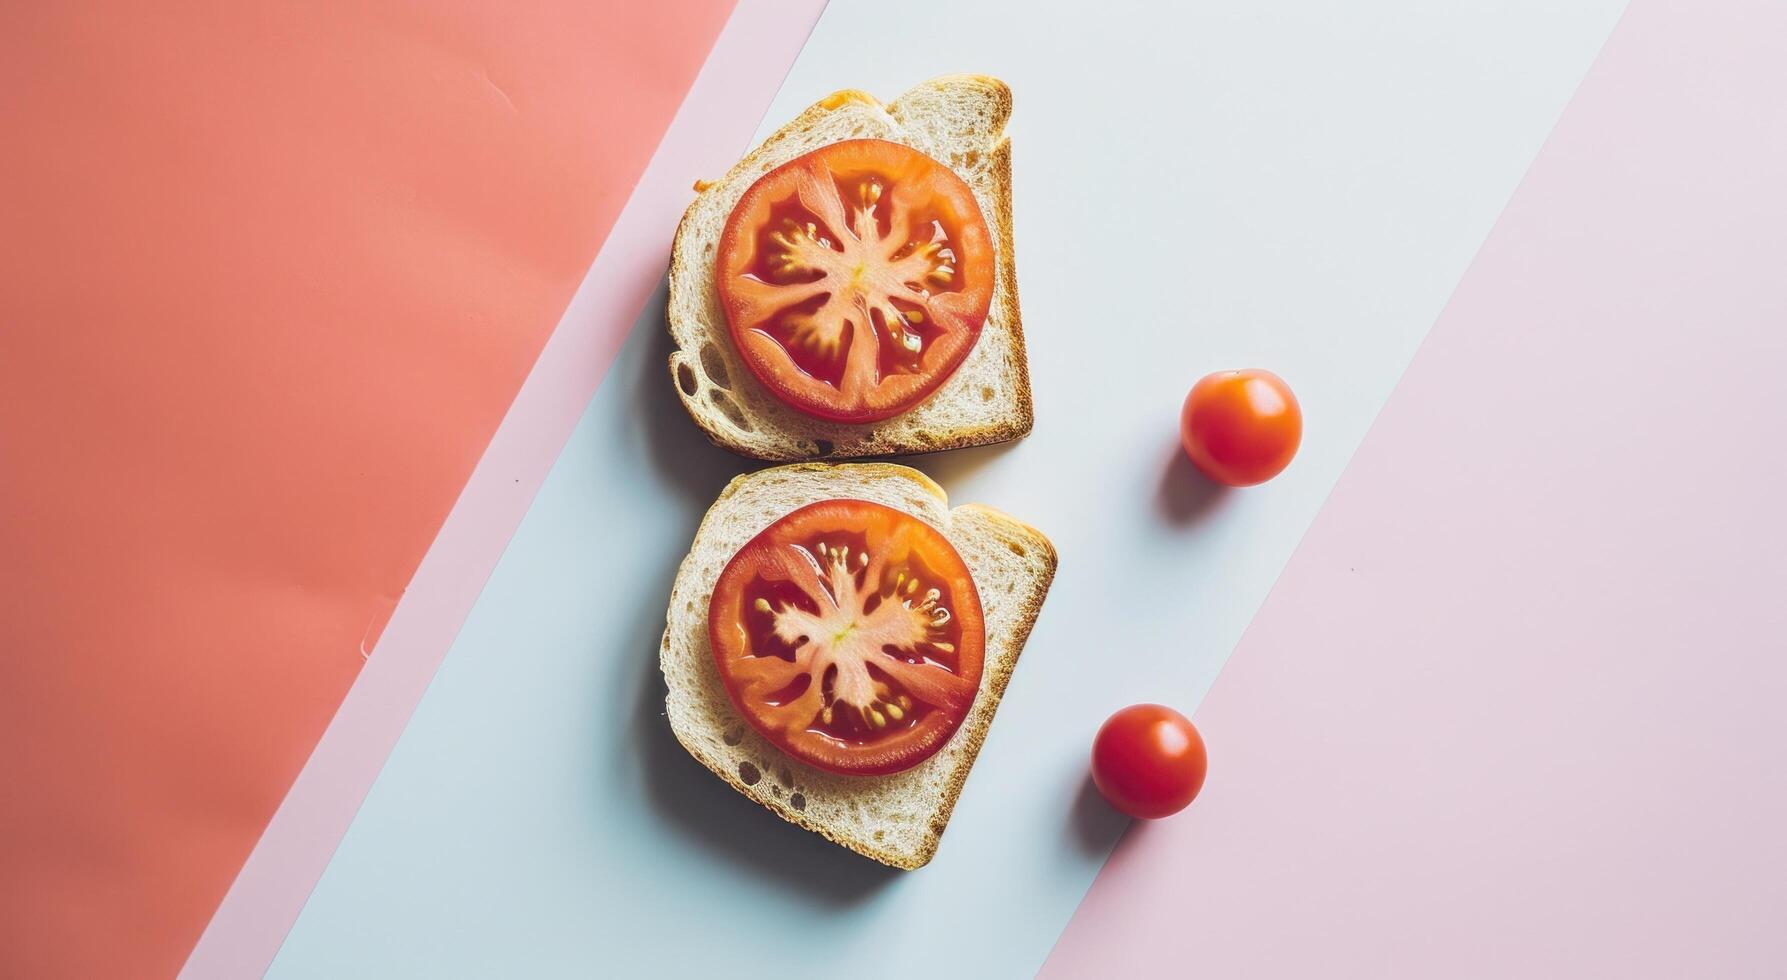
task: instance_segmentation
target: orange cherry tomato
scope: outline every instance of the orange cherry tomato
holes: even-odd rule
[[[1195,726],[1179,712],[1159,704],[1138,704],[1122,709],[1109,718],[1096,735],[1092,755],[1092,776],[1101,794],[1119,811],[1138,818],[1157,819],[1179,812],[1191,803],[1203,785],[1207,767],[1206,748]]]
[[[1186,453],[1199,470],[1215,482],[1234,487],[1250,486],[1265,482],[1280,473],[1291,461],[1300,446],[1303,418],[1298,401],[1286,383],[1273,373],[1258,369],[1220,371],[1204,377],[1192,388],[1184,404],[1181,417],[1181,438]]]

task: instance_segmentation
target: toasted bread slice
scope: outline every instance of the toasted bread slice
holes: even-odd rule
[[[1038,531],[990,508],[969,504],[950,510],[943,489],[915,469],[887,463],[794,464],[736,477],[709,509],[674,582],[659,662],[668,686],[667,713],[674,735],[692,755],[742,793],[790,821],[884,864],[903,869],[919,868],[931,860],[1053,578],[1057,559],[1051,543]],[[980,690],[959,731],[937,753],[909,770],[884,776],[845,776],[814,769],[782,753],[742,719],[728,697],[712,657],[707,625],[708,606],[718,576],[736,551],[777,519],[807,504],[836,497],[868,500],[907,512],[942,530],[967,564],[984,606],[985,658]]]
[[[670,369],[677,391],[693,419],[717,445],[745,456],[778,461],[919,453],[1006,441],[1026,435],[1033,426],[1033,410],[1013,261],[1009,141],[1003,131],[1013,105],[1009,88],[996,78],[956,74],[924,82],[885,106],[864,92],[840,91],[813,105],[757,147],[720,180],[702,188],[678,227],[670,271],[668,322],[678,350],[670,356]],[[952,376],[929,398],[900,416],[876,423],[844,424],[815,419],[786,406],[766,390],[736,354],[712,279],[718,243],[732,209],[750,185],[773,168],[824,145],[855,138],[879,138],[908,145],[951,167],[971,187],[995,241],[995,284],[988,317],[976,345]]]

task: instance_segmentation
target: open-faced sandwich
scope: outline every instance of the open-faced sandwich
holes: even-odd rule
[[[885,864],[912,870],[930,861],[1054,576],[1056,552],[1042,533],[990,508],[971,504],[950,509],[943,490],[915,469],[886,463],[789,464],[736,478],[709,509],[674,583],[659,661],[668,686],[667,714],[676,737],[694,757],[746,795],[786,819]]]
[[[678,349],[669,357],[672,379],[691,416],[716,444],[743,455],[770,460],[857,457],[934,451],[1011,440],[1031,431],[1033,414],[1012,254],[1010,144],[1003,131],[1012,106],[1010,89],[987,76],[957,75],[924,82],[886,106],[861,91],[840,91],[813,105],[747,155],[720,180],[700,186],[677,231],[670,273],[669,327]]]

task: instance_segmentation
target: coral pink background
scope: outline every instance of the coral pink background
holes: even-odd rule
[[[0,974],[23,977],[166,976],[177,970],[331,718],[653,152],[732,7],[731,0],[659,4],[499,4],[459,0],[416,7],[382,1],[350,4],[8,4],[0,12],[0,215],[0,316],[7,337],[0,372],[0,594],[0,782],[9,788],[0,815]]]

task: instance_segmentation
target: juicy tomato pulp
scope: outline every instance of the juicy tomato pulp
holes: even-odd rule
[[[888,141],[863,139],[831,144],[773,169],[749,188],[729,216],[716,259],[715,282],[733,341],[751,371],[783,402],[811,416],[852,423],[878,421],[905,412],[935,391],[967,357],[985,322],[993,293],[994,259],[989,231],[970,188],[946,166],[915,150]]]
[[[957,730],[979,691],[984,647],[982,610],[969,570],[942,534],[922,521],[882,505],[856,500],[829,500],[798,509],[765,529],[733,557],[719,577],[709,608],[709,634],[715,662],[731,700],[752,726],[789,755],[823,769],[844,774],[884,774],[910,768],[936,752]]]

